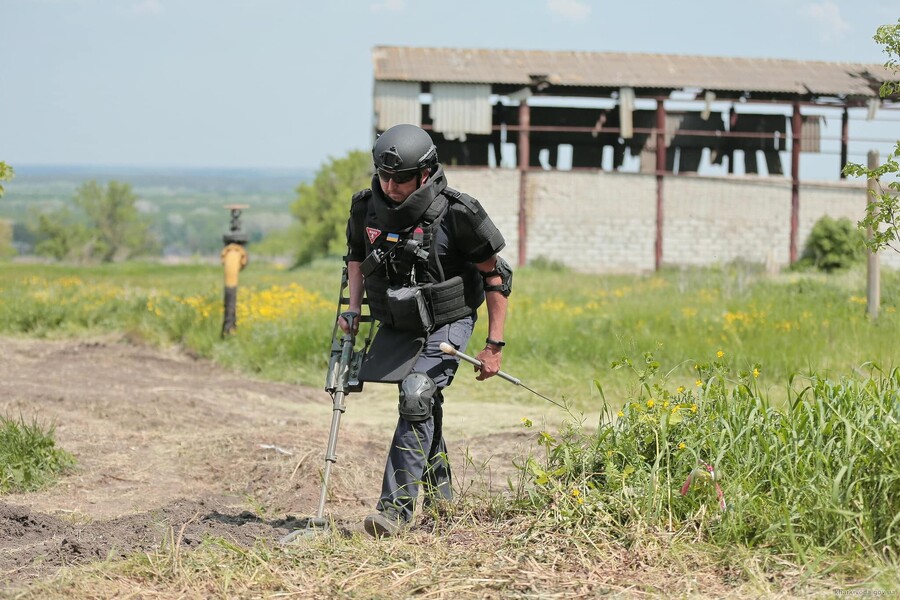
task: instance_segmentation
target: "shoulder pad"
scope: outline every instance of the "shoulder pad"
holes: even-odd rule
[[[371,188],[366,188],[359,191],[352,196],[351,200],[351,204],[359,202],[365,202],[372,196],[372,192]]]
[[[444,193],[453,203],[457,202],[463,205],[472,212],[474,213],[478,212],[477,201],[469,195],[460,192],[452,188],[449,187],[445,188]]]

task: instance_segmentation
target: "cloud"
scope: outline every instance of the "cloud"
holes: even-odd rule
[[[851,29],[849,23],[841,16],[839,7],[832,0],[825,0],[824,2],[805,4],[801,10],[804,14],[809,17],[812,25],[817,27],[821,41],[826,42],[830,42],[837,41],[844,38],[846,33]]]
[[[591,11],[590,5],[583,1],[579,0],[548,0],[547,5],[550,11],[566,19],[574,21],[579,21],[587,17]]]
[[[381,2],[377,2],[370,5],[370,10],[374,12],[379,12],[383,11],[396,12],[401,11],[404,7],[404,0],[382,0]]]

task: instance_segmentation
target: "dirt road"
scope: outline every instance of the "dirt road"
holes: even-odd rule
[[[314,515],[319,495],[319,480],[331,416],[331,398],[321,389],[255,380],[227,371],[175,349],[161,350],[133,343],[117,336],[99,339],[52,341],[0,337],[4,349],[0,370],[0,414],[55,424],[57,444],[75,455],[79,465],[52,487],[41,492],[0,496],[0,580],[14,585],[52,574],[60,567],[157,548],[168,535],[177,538],[184,547],[196,546],[206,536],[220,536],[248,546],[259,540],[276,541],[303,517]],[[383,462],[396,416],[395,400],[389,386],[369,386],[362,394],[350,395],[338,442],[338,463],[332,475],[327,513],[352,532],[377,500]],[[518,426],[520,409],[498,406],[486,420],[484,410],[450,394],[445,412],[456,485],[504,485],[514,456],[524,453],[531,444],[529,434]]]

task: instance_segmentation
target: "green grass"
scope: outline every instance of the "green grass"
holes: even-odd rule
[[[74,456],[56,446],[53,427],[40,424],[36,421],[26,422],[21,416],[17,419],[0,416],[0,493],[32,491],[53,483],[60,474],[75,464]]]
[[[101,596],[139,592],[148,595],[404,597],[429,590],[454,590],[462,596],[646,594],[756,597],[760,596],[828,594],[860,585],[862,591],[897,590],[900,516],[900,370],[898,362],[900,275],[882,272],[882,310],[877,322],[865,315],[865,273],[766,275],[751,267],[737,265],[715,270],[671,270],[648,276],[589,276],[546,267],[518,269],[508,319],[504,368],[544,394],[568,401],[570,416],[561,431],[535,429],[538,454],[524,458],[506,494],[485,496],[468,489],[428,533],[382,542],[332,536],[298,548],[240,547],[223,540],[209,540],[197,551],[185,552],[172,543],[114,564],[99,564],[30,589],[34,597]],[[341,262],[326,259],[299,271],[282,270],[253,262],[240,276],[238,333],[221,340],[222,273],[219,265],[169,266],[142,264],[78,267],[10,265],[0,273],[0,332],[6,335],[79,336],[116,332],[158,344],[178,344],[230,367],[262,377],[322,386],[338,293]],[[522,389],[497,380],[479,383],[460,375],[450,395],[499,398],[528,407],[541,402]],[[486,337],[483,310],[473,340]]]
[[[616,414],[608,411],[595,431],[574,419],[558,439],[546,431],[539,435],[546,454],[523,465],[528,479],[509,510],[538,514],[535,528],[591,528],[601,521],[609,534],[625,539],[635,527],[672,532],[692,531],[697,539],[723,547],[737,545],[804,557],[809,552],[832,552],[840,555],[881,556],[896,562],[900,551],[900,369],[832,381],[815,375],[796,379],[783,408],[774,407],[759,386],[753,372],[734,372],[724,357],[698,367],[696,383],[690,388],[670,386],[654,358],[649,355],[627,368],[641,387]]]
[[[713,270],[673,270],[647,276],[593,276],[549,268],[518,268],[507,323],[503,368],[546,396],[566,399],[580,410],[597,411],[602,403],[591,381],[599,378],[611,404],[621,403],[632,391],[633,382],[621,372],[607,370],[611,362],[650,350],[659,361],[672,365],[671,381],[685,385],[693,383],[693,366],[723,351],[735,369],[760,369],[760,383],[783,401],[788,394],[784,383],[794,374],[840,377],[874,365],[887,371],[899,365],[895,341],[900,338],[900,275],[888,270],[882,274],[882,315],[874,322],[865,314],[865,273],[861,270],[829,275],[795,273],[769,277],[746,265]],[[305,269],[285,270],[254,261],[251,247],[251,263],[240,275],[237,334],[224,341],[220,337],[222,318],[222,270],[219,264],[174,266],[135,263],[88,267],[7,264],[0,274],[0,333],[38,336],[82,335],[116,331],[157,344],[176,344],[235,369],[258,376],[317,386],[322,384],[337,303],[341,261],[324,259]],[[502,395],[526,404],[536,400],[522,389],[490,382],[486,384],[460,384],[474,398]],[[482,307],[469,353],[476,354],[487,331],[486,311]]]

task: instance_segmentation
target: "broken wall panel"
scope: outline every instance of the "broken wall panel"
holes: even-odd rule
[[[779,151],[784,149],[787,127],[787,119],[784,115],[770,114],[759,114],[733,113],[730,119],[731,125],[730,132],[737,135],[729,138],[722,143],[726,153],[730,158],[729,167],[729,172],[734,173],[735,150],[742,150],[744,157],[744,172],[748,174],[755,174],[759,171],[756,151],[762,150],[766,161],[768,173],[772,175],[782,175],[783,171]],[[751,134],[744,137],[740,137],[741,133]]]
[[[418,126],[422,124],[419,96],[421,85],[416,82],[376,81],[374,87],[374,108],[376,119],[376,127],[380,132],[400,123],[410,123]]]
[[[821,153],[821,139],[822,117],[819,115],[803,115],[801,129],[801,142],[800,147],[802,152],[817,153]]]
[[[449,140],[465,140],[468,134],[490,135],[492,128],[492,106],[490,102],[491,86],[487,84],[461,84],[433,83],[431,87],[432,102],[429,109],[434,131],[441,133]]]
[[[721,150],[721,134],[724,130],[724,119],[721,113],[709,112],[669,112],[667,116],[667,171],[682,173],[688,172],[696,173],[699,169],[703,148],[709,148],[711,157],[717,156]],[[674,130],[669,129],[669,122],[675,124]],[[678,160],[676,166],[676,149]]]
[[[656,173],[655,110],[635,110],[631,112],[632,138],[622,139],[620,129],[620,114],[618,109],[530,106],[529,167],[541,167],[540,155],[546,151],[550,168],[558,167],[558,147],[564,144],[572,146],[572,168],[603,168],[604,148],[612,148],[612,170],[620,168],[627,153],[640,158],[640,172]],[[785,147],[787,123],[785,115],[735,113],[729,118],[732,133],[750,133],[748,137],[729,137],[726,127],[726,115],[720,112],[698,111],[667,111],[665,139],[666,143],[666,171],[681,173],[695,173],[699,170],[704,148],[709,148],[711,164],[721,164],[724,156],[729,156],[733,172],[735,150],[743,151],[745,173],[760,172],[756,151],[761,150],[769,175],[784,175],[780,153]],[[504,141],[518,146],[518,106],[508,106],[497,102],[492,107],[493,132],[486,136],[466,135],[464,139],[453,140],[442,134],[437,134],[435,139],[442,157],[460,165],[487,166],[490,162],[489,153],[494,152],[493,165],[501,164],[500,149]]]
[[[454,166],[488,166],[490,160],[489,155],[493,147],[495,152],[494,159],[496,165],[500,165],[499,143],[495,143],[492,135],[478,135],[468,134],[462,139],[448,139],[443,133],[432,133],[432,138],[437,148],[439,160],[442,164]]]
[[[550,166],[556,166],[558,147],[563,144],[572,145],[572,166],[598,168],[602,166],[603,149],[607,146],[612,146],[614,154],[623,152],[622,146],[619,142],[618,117],[613,123],[611,119],[615,111],[603,109],[560,107],[530,107],[531,115],[530,127],[537,128],[530,131],[530,152],[529,165],[540,166],[539,155],[542,150],[548,151]],[[583,131],[572,131],[565,128],[583,128]],[[559,127],[559,132],[543,128]]]

